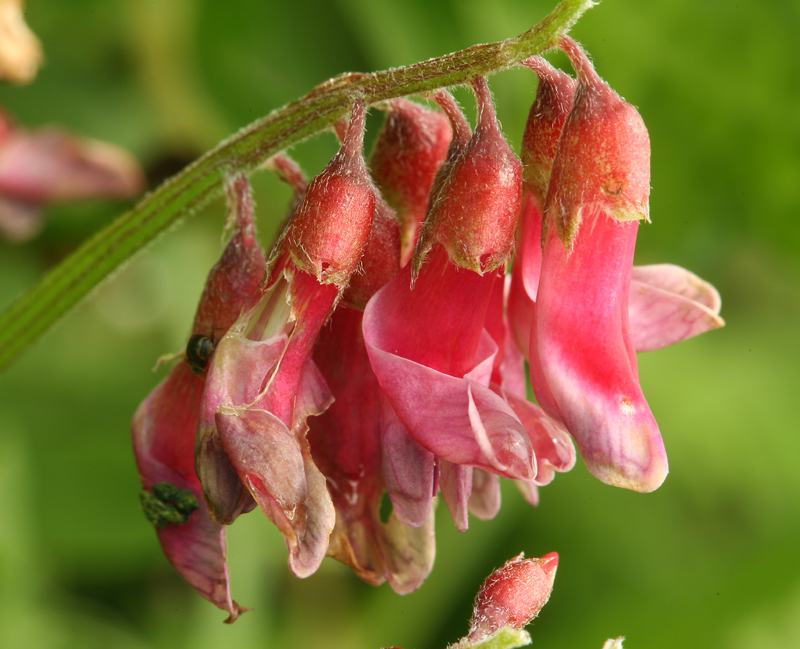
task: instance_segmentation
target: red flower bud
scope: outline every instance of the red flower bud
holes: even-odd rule
[[[362,155],[366,110],[363,100],[354,103],[349,127],[340,151],[320,174],[312,180],[301,203],[287,227],[283,249],[288,250],[297,267],[312,274],[322,283],[332,283],[342,289],[359,266],[370,232],[375,205],[375,192]],[[330,218],[334,212],[337,218]]]
[[[416,242],[418,227],[424,219],[427,211],[430,191],[437,173],[445,159],[452,136],[448,121],[444,114],[426,108],[414,102],[403,99],[397,99],[390,102],[387,118],[379,134],[370,159],[370,167],[373,178],[388,202],[396,211],[401,224],[402,252],[402,264],[407,263]]]
[[[533,57],[522,62],[539,76],[539,83],[535,100],[530,110],[523,136],[521,152],[524,182],[538,199],[540,208],[544,205],[554,157],[565,121],[572,108],[576,85],[572,78],[556,69],[540,57]]]
[[[462,646],[471,646],[487,638],[503,627],[523,628],[535,617],[547,602],[553,589],[553,584],[558,563],[558,553],[551,553],[541,558],[525,559],[523,554],[511,559],[486,580],[477,595],[469,635],[458,644]]]
[[[454,133],[454,140],[448,158],[434,184],[431,196],[429,212],[415,252],[414,269],[417,274],[428,251],[437,242],[445,247],[453,263],[481,274],[491,271],[506,263],[513,251],[514,237],[521,201],[521,165],[500,131],[488,85],[483,77],[476,77],[473,83],[478,105],[478,117],[476,130],[466,145],[461,148],[463,126],[450,115]]]
[[[579,84],[572,111],[562,134],[552,172],[550,193],[545,211],[554,217],[559,237],[566,247],[571,247],[583,217],[600,208],[619,221],[636,221],[649,218],[650,164],[650,144],[647,130],[637,110],[618,96],[597,74],[580,46],[568,37],[563,37],[562,46],[575,66]]]

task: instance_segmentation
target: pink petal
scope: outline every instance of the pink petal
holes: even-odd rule
[[[148,397],[137,410],[132,426],[135,456],[144,488],[151,489],[154,484],[168,482],[180,488],[192,491],[201,507],[191,514],[186,524],[168,523],[166,527],[156,529],[166,557],[181,575],[199,594],[230,614],[228,621],[232,623],[244,610],[231,597],[224,528],[212,521],[202,497],[201,485],[194,472],[193,457],[194,435],[204,379],[194,375],[186,363],[180,363]]]
[[[724,321],[718,316],[721,305],[719,294],[714,287],[687,270],[671,264],[660,264],[647,266],[635,266],[633,270],[629,303],[629,316],[636,351],[648,351],[658,349],[724,325]]]
[[[432,498],[435,493],[434,484],[434,470],[435,456],[419,444],[407,429],[395,412],[385,394],[381,394],[381,442],[383,473],[387,491],[391,499],[394,511],[399,521],[413,527],[419,527],[428,520]]]
[[[562,472],[570,471],[574,466],[576,459],[576,454],[573,442],[568,433],[558,426],[541,408],[525,399],[507,391],[501,392],[524,426],[529,436],[535,453],[537,468],[536,476],[533,482],[540,487],[548,484],[553,480],[555,471]]]
[[[361,578],[375,586],[387,580],[397,593],[408,593],[419,587],[431,570],[435,553],[434,517],[429,514],[420,527],[412,527],[400,521],[396,510],[384,522],[381,518],[381,502],[386,493],[381,462],[380,388],[370,366],[361,331],[362,313],[340,305],[332,316],[330,324],[321,331],[315,346],[314,361],[337,400],[324,413],[310,419],[308,437],[315,463],[325,476],[336,511],[336,523],[330,540],[328,555],[350,565]],[[433,488],[429,484],[419,499],[429,510]],[[421,472],[432,482],[432,464]]]
[[[226,452],[240,477],[261,508],[282,533],[289,549],[289,567],[297,577],[307,577],[317,570],[327,551],[328,539],[335,523],[335,512],[326,487],[325,478],[314,464],[307,442],[293,434],[279,418],[267,411],[240,407],[222,406],[216,416],[217,425]]]
[[[473,469],[473,480],[472,491],[468,503],[470,512],[478,518],[482,520],[491,520],[498,514],[501,504],[501,497],[499,476],[486,472],[480,469]]]
[[[590,472],[604,482],[640,491],[652,491],[662,483],[668,470],[666,455],[660,433],[638,382],[638,367],[628,323],[628,292],[638,221],[620,221],[598,209],[584,215],[570,251],[562,244],[554,227],[549,229],[546,242],[537,305],[535,340],[538,347],[541,368],[564,424],[575,439]]]
[[[480,383],[469,378],[456,378],[371,346],[365,323],[365,338],[373,369],[397,417],[419,443],[430,452],[450,462],[478,467],[513,478],[532,479],[533,469],[530,445],[521,425],[505,401]],[[496,347],[486,333],[481,351],[484,360],[476,359],[475,370],[469,374],[485,381],[488,377]]]
[[[442,495],[457,529],[462,532],[468,528],[468,504],[472,488],[473,478],[473,467],[463,466],[446,461],[441,461],[441,467],[440,488]]]

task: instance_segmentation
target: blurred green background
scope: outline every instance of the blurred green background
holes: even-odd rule
[[[370,588],[330,559],[307,581],[289,575],[281,537],[258,511],[229,528],[229,554],[235,599],[255,609],[229,628],[224,614],[197,596],[167,564],[137,502],[139,484],[130,447],[128,423],[136,407],[161,377],[150,372],[158,355],[182,348],[206,273],[219,254],[223,206],[218,202],[141,254],[0,377],[0,647],[52,648],[365,647],[442,648],[465,633],[473,596],[487,573],[521,550],[531,557],[558,550],[561,560],[552,599],[530,629],[536,647],[600,648],[606,638],[626,634],[626,649],[800,647],[800,335],[800,58],[796,54],[800,4],[795,0],[605,1],[585,15],[573,32],[594,57],[598,71],[621,95],[639,107],[653,138],[651,225],[641,226],[638,263],[672,262],[688,267],[718,286],[727,328],[640,358],[642,383],[669,449],[671,474],[655,494],[640,495],[601,485],[580,466],[541,491],[541,505],[533,510],[509,487],[498,519],[457,534],[444,507],[438,510],[438,559],[432,575],[417,593],[400,598],[386,586]],[[129,147],[157,181],[239,128],[344,70],[368,71],[398,66],[521,33],[551,10],[556,0],[344,0],[280,3],[263,0],[28,0],[28,22],[44,43],[48,63],[31,87],[0,87],[0,103],[29,127],[56,122],[83,134]],[[6,304],[127,205],[98,202],[51,209],[44,234],[22,247],[0,243],[0,305]],[[516,150],[536,84],[530,71],[514,69],[491,79],[503,128]],[[254,177],[264,244],[268,242],[289,200],[288,190],[267,174]],[[313,175],[336,150],[333,136],[325,134],[292,152]],[[474,107],[467,94],[459,94],[469,113]]]

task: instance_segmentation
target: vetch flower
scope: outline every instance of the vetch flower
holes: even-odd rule
[[[336,515],[324,477],[313,461],[307,437],[307,417],[323,413],[333,400],[327,385],[311,358],[314,342],[360,262],[370,233],[375,206],[375,190],[368,175],[362,153],[366,109],[362,101],[354,103],[349,128],[341,149],[324,171],[312,180],[274,250],[268,276],[249,308],[217,345],[203,400],[197,442],[197,469],[214,518],[227,523],[241,512],[236,480],[231,480],[227,461],[244,487],[282,533],[289,549],[289,567],[300,578],[312,574],[325,556]],[[224,456],[214,451],[218,437]]]
[[[635,108],[623,101],[598,77],[582,50],[568,37],[561,42],[577,70],[578,88],[572,109],[562,131],[553,165],[545,207],[544,246],[540,280],[536,298],[535,328],[530,337],[532,375],[537,354],[545,389],[536,394],[545,411],[563,424],[575,439],[590,472],[606,483],[641,491],[651,491],[661,485],[668,471],[666,454],[658,427],[638,383],[638,366],[629,324],[628,307],[634,249],[639,220],[648,217],[650,147],[647,131]]]
[[[204,597],[230,614],[228,622],[234,621],[244,610],[231,598],[224,527],[212,521],[202,495],[202,489],[194,466],[194,445],[201,400],[206,380],[204,365],[213,349],[213,341],[223,335],[257,287],[264,273],[265,257],[255,238],[253,211],[247,181],[242,175],[227,182],[229,204],[235,220],[234,232],[221,258],[209,274],[192,329],[195,346],[188,348],[186,362],[180,362],[142,404],[135,414],[132,426],[134,451],[143,485],[142,502],[149,519],[153,522],[166,557],[184,578]]]
[[[474,84],[479,107],[477,128],[471,136],[465,119],[448,95],[438,92],[437,99],[450,120],[454,133],[447,159],[433,185],[429,211],[412,261],[368,302],[362,328],[370,360],[383,392],[382,443],[385,484],[400,521],[419,526],[427,519],[432,495],[440,488],[458,529],[466,529],[468,504],[473,482],[472,466],[510,478],[533,479],[536,466],[528,436],[510,406],[489,387],[497,346],[483,327],[494,284],[512,250],[521,189],[521,166],[500,132],[486,81],[478,77]]]

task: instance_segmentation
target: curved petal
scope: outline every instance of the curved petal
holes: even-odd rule
[[[233,622],[244,610],[231,597],[229,572],[226,560],[225,528],[212,521],[202,497],[202,490],[198,479],[194,472],[193,451],[198,409],[203,385],[203,378],[193,375],[188,365],[181,363],[173,369],[169,376],[149,395],[136,412],[132,426],[135,457],[144,488],[149,490],[156,484],[168,482],[181,489],[191,491],[197,499],[200,508],[190,514],[185,524],[167,523],[165,527],[157,527],[157,533],[165,556],[187,582],[202,596],[230,614],[228,621]]]
[[[512,478],[532,479],[533,475],[533,459],[529,442],[522,426],[504,400],[476,381],[450,376],[372,346],[365,327],[365,339],[372,366],[388,401],[404,426],[425,449],[450,462],[482,468]],[[471,375],[484,380],[488,379],[494,354],[492,353],[476,365]],[[486,333],[485,335],[482,351],[497,349]]]
[[[473,468],[442,461],[441,466],[440,488],[442,495],[457,529],[462,532],[468,530],[468,504],[471,493],[473,481]]]
[[[648,351],[662,348],[707,331],[724,326],[724,321],[718,316],[721,305],[720,296],[714,287],[686,269],[670,264],[633,267],[629,304],[629,317],[635,348],[639,351]]]
[[[335,524],[335,514],[324,476],[315,466],[307,442],[293,434],[280,419],[271,413],[263,410],[222,406],[215,417],[225,450],[240,477],[261,508],[282,533],[289,549],[289,567],[297,577],[307,577],[315,572],[326,554],[329,536]]]

